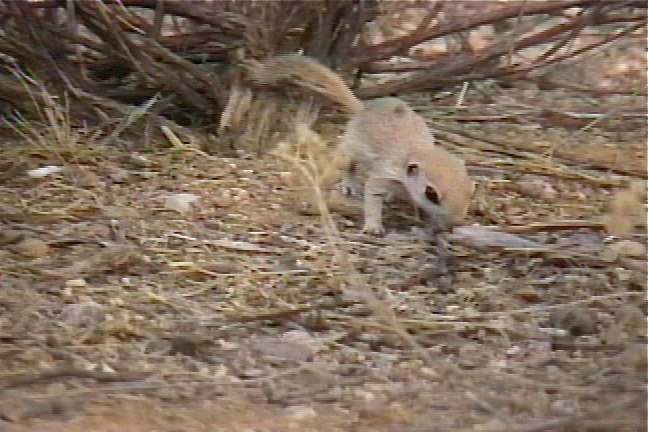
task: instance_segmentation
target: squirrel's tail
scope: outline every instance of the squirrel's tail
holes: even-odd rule
[[[340,105],[346,110],[353,114],[363,111],[365,107],[363,102],[359,99],[336,73],[314,59],[305,56],[294,54],[276,56],[264,61],[251,64],[249,70],[249,75],[252,80],[260,84],[275,85],[282,81],[287,81],[315,92],[329,98]]]

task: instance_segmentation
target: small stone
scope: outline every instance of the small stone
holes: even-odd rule
[[[8,229],[0,231],[0,246],[17,243],[21,241],[26,237],[26,231]]]
[[[112,168],[110,172],[108,173],[108,177],[115,183],[126,183],[130,174],[127,170],[120,168]]]
[[[73,288],[82,288],[87,286],[87,284],[85,280],[81,278],[77,278],[79,279],[75,279],[67,280],[65,283],[66,287]]]
[[[644,344],[634,344],[629,346],[617,357],[621,365],[640,374],[644,374],[648,367],[648,353]]]
[[[118,297],[114,297],[109,300],[109,303],[113,306],[120,307],[124,306],[125,303],[124,300]]]
[[[529,303],[539,303],[543,301],[543,297],[541,292],[535,288],[529,287],[522,287],[515,291],[514,295]]]
[[[170,339],[170,355],[179,354],[186,356],[194,357],[198,355],[201,351],[204,345],[205,345],[205,341],[195,336],[191,335],[177,335]]]
[[[272,357],[292,360],[295,361],[306,361],[312,357],[316,348],[302,341],[286,340],[282,338],[272,337],[262,337],[253,339],[251,346],[256,354],[266,357]]]
[[[315,417],[317,414],[313,408],[309,406],[301,406],[291,406],[286,408],[287,416],[293,419],[297,420],[301,420]]]
[[[375,393],[367,391],[368,390],[359,389],[355,391],[354,390],[354,395],[359,399],[363,401],[372,401],[376,399],[376,397]]]
[[[234,201],[232,197],[229,193],[230,192],[225,192],[223,193],[222,193],[218,196],[212,198],[211,201],[214,206],[214,207],[221,208],[226,208],[231,207],[234,203]]]
[[[111,219],[125,219],[137,217],[138,215],[137,211],[133,208],[116,206],[105,206],[101,208],[101,212],[104,217]]]
[[[550,321],[553,327],[566,330],[573,336],[580,336],[594,334],[596,331],[596,321],[593,311],[582,307],[567,307],[554,310],[550,317]]]
[[[150,167],[152,164],[151,160],[144,156],[140,154],[136,153],[132,153],[128,155],[128,162],[137,167],[143,168],[148,167]]]
[[[34,169],[27,171],[27,176],[34,178],[40,178],[56,174],[63,171],[63,167],[57,166],[50,165],[43,167]]]
[[[549,182],[539,179],[533,179],[529,180],[523,180],[518,183],[519,190],[523,193],[533,198],[541,199],[549,202],[555,200],[557,196],[557,192],[554,188]]]
[[[37,238],[26,238],[18,243],[10,246],[10,250],[16,253],[29,258],[38,258],[46,256],[49,252],[49,248],[48,244],[44,241]]]
[[[92,327],[97,325],[105,319],[105,313],[101,305],[92,301],[85,301],[87,302],[65,305],[60,314],[60,319],[69,325],[76,327]]]
[[[646,245],[635,241],[628,240],[624,240],[608,245],[609,249],[617,253],[619,256],[635,258],[644,258],[646,255]]]
[[[647,325],[646,317],[639,307],[631,304],[627,304],[620,307],[616,312],[615,317],[617,324],[621,326],[626,333],[632,336],[640,337],[645,336],[646,330],[646,323]]]
[[[194,204],[196,204],[200,197],[194,194],[186,193],[179,193],[175,194],[172,194],[168,196],[165,202],[165,208],[176,211],[180,213],[184,213],[192,210]]]

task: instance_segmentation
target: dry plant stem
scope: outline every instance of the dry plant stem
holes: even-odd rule
[[[144,382],[120,386],[118,381],[110,387],[73,390],[67,391],[63,393],[49,394],[29,395],[20,399],[33,401],[37,400],[58,399],[68,399],[102,393],[111,394],[146,391],[147,390],[156,390],[164,388],[175,388],[185,386],[190,383],[212,386],[225,387],[234,387],[243,386],[255,383],[261,383],[276,380],[299,372],[305,369],[310,370],[311,365],[301,365],[294,368],[267,376],[239,381],[223,382],[222,378],[207,377],[202,374],[189,374],[193,378],[174,383],[158,382]],[[93,371],[83,371],[71,370],[72,374],[53,372],[52,375],[87,377],[105,382],[114,382],[109,376],[100,376],[105,373]],[[143,374],[139,377],[125,375],[119,381],[128,381],[141,380],[148,376]],[[29,378],[25,376],[20,378],[18,381],[24,379],[28,382]],[[121,374],[108,374],[117,377]],[[42,376],[47,376],[49,372],[45,372]],[[173,378],[170,376],[165,376],[165,378]]]
[[[61,370],[47,371],[35,374],[32,373],[0,376],[0,389],[13,388],[11,387],[25,386],[42,382],[47,382],[62,378],[87,378],[102,382],[137,381],[149,377],[150,373],[109,373],[97,371],[93,371],[78,369],[59,369]]]
[[[599,184],[603,184],[618,185],[618,181],[590,176],[576,169],[565,165],[560,165],[553,161],[549,162],[546,157],[528,151],[528,146],[522,143],[510,142],[506,142],[490,137],[487,138],[446,125],[434,124],[433,131],[442,138],[452,141],[457,141],[457,136],[479,142],[489,144],[490,146],[479,145],[483,150],[495,151],[499,153],[529,159],[539,164],[545,169],[556,173],[569,174],[571,178],[581,178]],[[624,175],[644,178],[648,178],[648,172],[605,164],[597,161],[590,161],[589,163],[593,168],[602,169]],[[562,153],[553,158],[562,158]],[[469,147],[475,147],[475,143],[471,143]],[[458,144],[464,144],[460,140]]]
[[[592,94],[596,96],[612,95],[615,94],[624,95],[645,96],[648,94],[648,90],[639,88],[635,89],[629,88],[608,88],[587,86],[576,83],[543,77],[542,79],[526,78],[540,83],[545,86],[550,86],[553,88],[563,88],[578,92]],[[638,113],[635,115],[645,117],[645,113]]]
[[[557,63],[566,59],[571,58],[583,53],[594,49],[609,43],[642,28],[646,26],[646,22],[641,22],[627,28],[619,31],[610,35],[603,40],[599,42],[586,46],[564,55],[555,57],[537,64],[532,65],[524,69],[518,70],[512,73],[525,73],[542,66]],[[492,76],[495,77],[500,76],[499,74]]]
[[[529,425],[517,425],[507,424],[506,430],[512,432],[547,432],[554,431],[563,426],[567,426],[571,424],[575,424],[580,421],[590,420],[598,427],[605,427],[606,422],[610,422],[614,425],[613,419],[609,418],[611,414],[618,414],[620,410],[627,409],[634,406],[639,406],[645,403],[645,395],[641,394],[640,395],[627,397],[598,410],[557,419],[539,422]],[[502,428],[480,428],[480,431],[487,432],[499,432]]]
[[[342,266],[345,275],[347,279],[347,286],[343,291],[353,299],[357,298],[365,303],[368,308],[394,332],[413,348],[427,365],[431,367],[435,365],[425,350],[405,329],[400,323],[388,304],[378,299],[366,283],[365,278],[353,267],[353,260],[342,240],[340,234],[328,208],[324,195],[320,187],[320,182],[317,177],[317,167],[307,165],[296,157],[290,161],[297,167],[313,189],[320,214],[323,228],[327,239],[338,264]]]
[[[513,234],[531,233],[540,232],[550,232],[570,230],[590,229],[600,231],[605,231],[605,226],[602,222],[575,220],[558,220],[560,221],[536,222],[524,225],[510,225],[496,228],[502,231]]]
[[[542,44],[582,26],[585,19],[589,25],[599,25],[617,21],[621,18],[611,17],[587,16],[576,22],[562,23],[555,26],[519,40],[515,40],[511,46],[504,44],[499,41],[493,43],[488,47],[475,53],[463,52],[457,55],[435,62],[432,70],[416,73],[400,79],[396,79],[359,90],[358,95],[364,98],[376,97],[394,93],[405,93],[417,90],[441,88],[467,81],[501,76],[531,71],[537,67],[571,58],[578,54],[591,50],[642,28],[646,25],[646,18],[642,16],[629,18],[620,22],[640,22],[622,30],[610,36],[601,42],[594,43],[569,53],[520,69],[508,67],[501,67],[491,61],[504,55],[508,55],[512,52]]]
[[[573,306],[599,302],[605,300],[633,297],[641,297],[645,296],[645,293],[639,292],[622,292],[612,294],[591,296],[587,298],[559,304],[531,306],[526,308],[499,312],[481,312],[476,314],[475,317],[487,318],[492,317],[502,317],[519,314],[530,314]]]
[[[422,73],[359,90],[359,95],[376,96],[444,87],[477,79],[510,75],[562,60],[629,34],[645,24],[639,2],[606,2],[605,7],[597,0],[526,1],[487,7],[485,13],[439,22],[440,13],[449,2],[430,2],[427,12],[413,33],[369,47],[361,42],[364,24],[379,12],[363,2],[353,4],[331,0],[322,2],[302,1],[280,2],[225,2],[217,7],[213,2],[196,0],[190,4],[176,0],[108,0],[93,4],[79,0],[47,0],[36,2],[0,2],[0,18],[7,30],[0,38],[0,51],[13,58],[17,64],[31,71],[36,79],[51,85],[53,94],[62,94],[65,89],[73,95],[70,115],[75,124],[82,122],[114,127],[111,117],[128,115],[130,106],[141,105],[159,93],[167,103],[146,114],[146,120],[155,126],[190,120],[222,133],[230,114],[227,110],[229,90],[237,85],[243,57],[259,59],[281,53],[302,50],[332,66],[351,71],[359,67],[358,74],[371,69],[371,62],[406,54],[408,49],[419,43],[445,37],[466,40],[465,33],[489,25],[525,16],[556,15],[574,6],[584,10],[579,16],[564,19],[565,23],[534,33],[519,26],[504,35],[511,44],[498,41],[485,49],[472,53],[462,41],[462,49],[436,62],[419,62],[416,67],[427,69]],[[237,107],[241,120],[230,125],[231,147],[265,152],[269,136],[282,126],[280,111],[275,106],[254,103]],[[599,26],[607,23],[618,23],[624,28],[603,41],[572,51],[565,49],[583,29]],[[533,65],[501,66],[498,61],[525,47],[546,44],[554,45]],[[21,97],[10,97],[15,91],[0,78],[0,97],[28,113],[34,110],[25,107]],[[113,134],[115,139],[122,133],[142,137],[149,128],[137,128],[137,121],[122,123]],[[395,71],[413,67],[409,61],[388,65]],[[176,34],[167,35],[166,22],[174,23],[168,27]],[[630,14],[621,10],[623,6],[635,8]],[[221,127],[213,126],[223,113]],[[43,19],[56,16],[58,20]]]
[[[400,54],[410,47],[419,43],[456,32],[468,30],[507,19],[543,13],[549,13],[574,7],[583,7],[596,4],[596,0],[572,0],[568,1],[535,2],[533,3],[525,2],[522,6],[514,5],[490,12],[463,22],[458,25],[450,23],[434,28],[418,32],[381,43],[364,52],[358,50],[353,57],[354,64],[361,65],[369,61],[385,58]]]
[[[316,302],[312,305],[272,312],[271,312],[249,316],[238,316],[227,319],[230,322],[249,322],[265,320],[272,321],[289,319],[296,315],[316,311],[331,310],[343,307],[348,307],[358,303],[355,301],[348,301],[340,299],[335,299],[337,300],[322,302]]]

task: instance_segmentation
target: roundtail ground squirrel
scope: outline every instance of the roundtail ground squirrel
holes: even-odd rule
[[[338,150],[347,154],[351,161],[342,182],[348,193],[362,195],[364,202],[364,232],[383,235],[382,211],[383,201],[387,195],[410,200],[428,216],[435,227],[443,229],[453,225],[461,224],[467,212],[474,190],[474,182],[469,178],[463,160],[434,144],[434,139],[423,118],[415,112],[403,100],[393,97],[385,97],[364,102],[358,99],[338,75],[312,58],[299,55],[283,55],[255,63],[249,69],[250,77],[254,82],[264,85],[275,85],[286,82],[309,89],[332,100],[342,106],[351,116],[343,136],[338,144]]]

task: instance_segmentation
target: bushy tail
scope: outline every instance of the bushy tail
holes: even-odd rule
[[[283,81],[287,81],[315,92],[329,98],[340,105],[347,111],[353,114],[358,113],[364,110],[364,104],[351,90],[335,72],[310,57],[294,54],[275,56],[265,61],[250,63],[249,74],[250,78],[260,84],[275,85]]]

